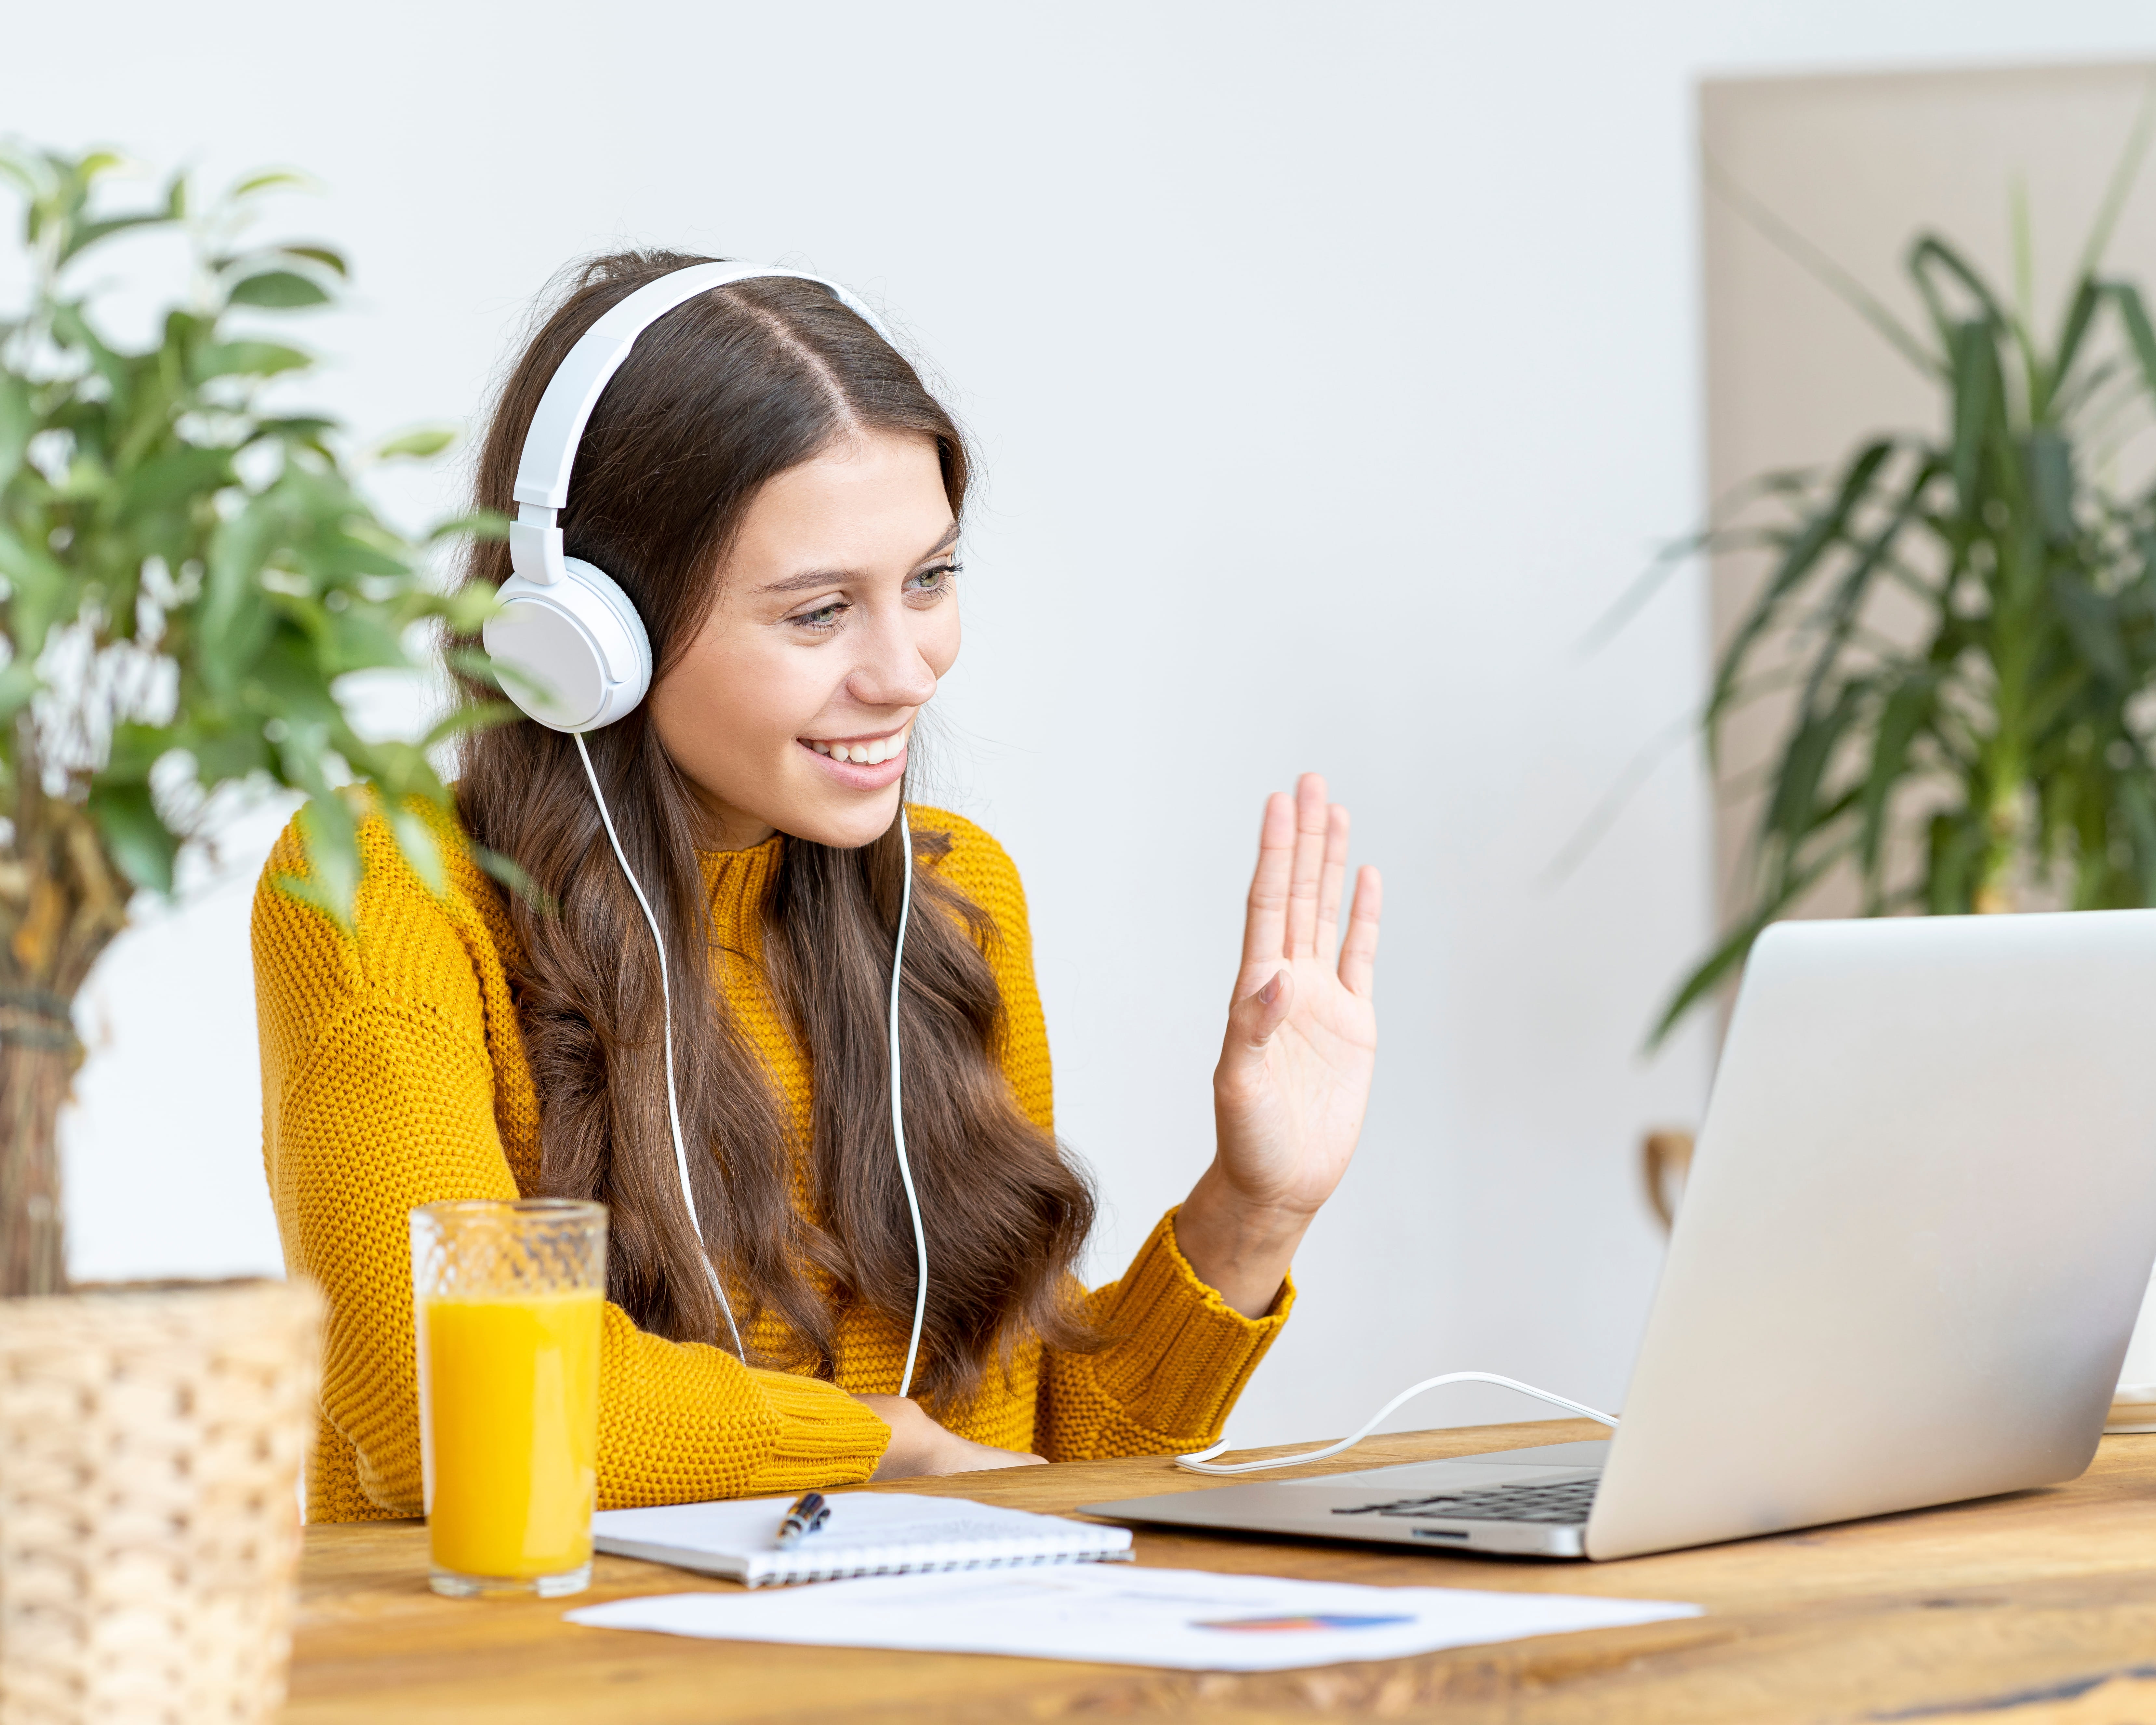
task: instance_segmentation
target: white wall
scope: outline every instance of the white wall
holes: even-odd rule
[[[356,254],[361,305],[319,332],[336,364],[321,395],[366,431],[469,413],[527,297],[568,256],[628,239],[807,262],[879,295],[932,359],[982,444],[988,481],[971,533],[968,653],[948,685],[950,794],[1004,836],[1029,880],[1066,1137],[1097,1170],[1111,1205],[1096,1267],[1106,1275],[1209,1153],[1208,1085],[1260,797],[1307,765],[1327,769],[1389,881],[1381,1076],[1361,1159],[1303,1253],[1304,1307],[1246,1399],[1238,1435],[1261,1440],[1337,1430],[1408,1378],[1460,1366],[1502,1370],[1605,1403],[1619,1399],[1658,1258],[1631,1163],[1641,1126],[1695,1117],[1707,1071],[1700,1034],[1649,1064],[1635,1054],[1655,1001],[1707,932],[1706,806],[1682,750],[1655,769],[1582,866],[1554,885],[1545,870],[1604,792],[1691,699],[1702,672],[1698,591],[1684,588],[1591,660],[1572,644],[1701,495],[1691,81],[1702,70],[2148,53],[2156,19],[2133,3],[1914,0],[1898,5],[1661,0],[1642,6],[757,5],[222,5],[192,11],[108,0],[89,58],[80,15],[49,8],[10,18],[8,128],[54,144],[114,141],[161,164],[192,157],[220,175],[270,159],[305,164],[328,188],[297,218]],[[96,1051],[71,1127],[69,1194],[79,1276],[242,1270],[278,1261],[258,1172],[254,1036],[243,926],[253,850],[235,840],[236,880],[116,947],[84,1009]],[[1410,1409],[1403,1425],[1525,1411],[1497,1392]]]

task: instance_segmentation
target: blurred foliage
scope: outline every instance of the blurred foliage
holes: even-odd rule
[[[121,161],[0,147],[0,176],[23,196],[31,283],[27,308],[0,326],[0,797],[10,822],[0,855],[0,927],[15,980],[69,993],[116,921],[133,889],[171,892],[181,848],[208,835],[234,788],[288,787],[308,794],[309,877],[284,883],[342,922],[349,917],[361,868],[356,822],[378,807],[421,878],[439,884],[443,863],[423,808],[449,803],[425,750],[451,731],[496,716],[463,708],[422,743],[370,741],[354,729],[338,680],[353,671],[415,669],[414,638],[431,624],[469,638],[490,600],[439,591],[424,572],[425,547],[449,535],[502,531],[494,519],[453,521],[414,543],[383,524],[355,485],[367,462],[429,458],[452,441],[446,431],[414,432],[353,457],[334,420],[268,404],[315,364],[281,326],[338,300],[348,270],[326,245],[251,240],[262,199],[300,183],[290,173],[260,173],[199,211],[180,177],[145,208],[114,214],[103,193]],[[85,268],[116,236],[164,228],[186,236],[191,276],[162,314],[154,344],[133,350],[107,337],[91,315],[96,286]]]
[[[1704,532],[1679,550],[1766,549],[1765,581],[1722,653],[1703,714],[1704,737],[1718,768],[1731,716],[1768,691],[1794,691],[1794,716],[1754,788],[1764,792],[1734,922],[1675,991],[1653,1034],[1658,1040],[1740,968],[1755,937],[1835,870],[1854,870],[1866,914],[2006,911],[2032,891],[2076,909],[2156,904],[2156,485],[2122,490],[2107,478],[2156,397],[2156,335],[2138,287],[2101,273],[2101,257],[2148,138],[2144,112],[2047,341],[2035,327],[2029,224],[2016,200],[2016,291],[2004,295],[1946,239],[1922,233],[1905,258],[1926,321],[1913,331],[1761,210],[1745,213],[1825,279],[1939,388],[1939,431],[1868,438],[1831,471],[1771,473],[1744,490],[1743,515],[1764,502],[1770,521]]]

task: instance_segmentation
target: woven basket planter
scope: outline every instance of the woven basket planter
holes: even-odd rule
[[[0,1302],[0,1725],[238,1725],[271,1720],[284,1701],[300,1527],[296,1485],[314,1425],[322,1302],[309,1286],[262,1281],[122,1288]]]

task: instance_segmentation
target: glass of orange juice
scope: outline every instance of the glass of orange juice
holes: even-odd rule
[[[552,1597],[581,1591],[589,1584],[595,1492],[601,1312],[605,1286],[606,1208],[598,1203],[531,1199],[435,1203],[409,1212],[424,1489],[434,1591],[461,1598],[512,1593]]]

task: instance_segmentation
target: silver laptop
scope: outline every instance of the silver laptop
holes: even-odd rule
[[[1748,966],[1659,1286],[1614,1438],[1296,1480],[1248,1483],[1084,1506],[1092,1514],[1146,1522],[1546,1557],[1614,1558],[1955,1502],[2072,1479],[2092,1460],[2156,1253],[2156,911],[1779,923],[1760,938]]]

